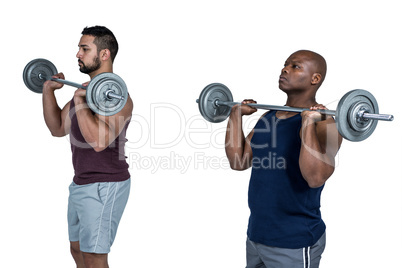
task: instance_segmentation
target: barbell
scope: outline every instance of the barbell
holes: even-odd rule
[[[23,79],[26,86],[32,91],[36,93],[42,93],[45,81],[50,80],[71,86],[73,87],[86,89],[86,100],[89,107],[95,113],[105,116],[111,116],[122,110],[127,101],[128,93],[126,85],[122,78],[113,73],[101,73],[92,78],[87,87],[85,87],[80,84],[61,79],[53,78],[52,76],[58,73],[54,64],[48,60],[39,58],[31,61],[25,66],[23,73]]]
[[[316,110],[325,115],[335,116],[337,129],[341,136],[350,141],[362,141],[368,138],[374,131],[377,125],[378,120],[391,121],[394,119],[393,115],[383,114],[379,114],[379,110],[377,101],[371,93],[365,90],[359,89],[349,91],[344,95],[338,103],[336,111],[332,110]],[[196,101],[198,104],[201,115],[208,121],[214,123],[218,123],[224,121],[230,114],[232,106],[242,103],[233,102],[233,97],[231,92],[228,87],[220,83],[213,83],[205,87]],[[260,109],[295,112],[299,113],[311,109],[285,106],[281,106],[251,103],[246,105]]]

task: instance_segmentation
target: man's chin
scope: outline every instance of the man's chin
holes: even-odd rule
[[[80,72],[85,74],[89,74],[88,70],[85,68],[79,68],[79,70]]]

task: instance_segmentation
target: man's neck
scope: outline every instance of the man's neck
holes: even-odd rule
[[[316,96],[312,94],[308,94],[304,92],[299,92],[301,93],[295,92],[297,93],[288,93],[287,95],[288,97],[286,102],[286,106],[296,107],[305,108],[309,108],[317,104],[315,97]]]
[[[109,72],[112,73],[113,71],[113,65],[104,64],[103,66],[102,66],[97,70],[89,74],[90,78],[92,79],[97,75],[103,73]]]

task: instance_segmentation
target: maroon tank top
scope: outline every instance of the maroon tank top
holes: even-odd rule
[[[96,152],[85,140],[81,133],[75,111],[75,107],[74,98],[70,103],[70,112],[71,124],[70,139],[72,154],[72,160],[75,173],[73,180],[76,184],[81,185],[98,182],[114,182],[123,181],[129,179],[130,175],[128,170],[129,166],[126,161],[125,151],[124,148],[127,141],[125,137],[129,122],[127,122],[121,133],[107,148],[100,152]]]

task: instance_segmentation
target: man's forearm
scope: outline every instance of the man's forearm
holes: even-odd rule
[[[242,116],[239,109],[234,108],[230,114],[227,129],[225,141],[225,146],[226,154],[230,163],[231,169],[243,169],[244,164],[244,160],[245,136],[242,127]]]
[[[43,101],[43,110],[45,122],[48,128],[53,136],[63,136],[64,132],[62,129],[61,108],[58,106],[55,95],[53,90],[49,90],[45,89],[43,91],[42,97]]]

